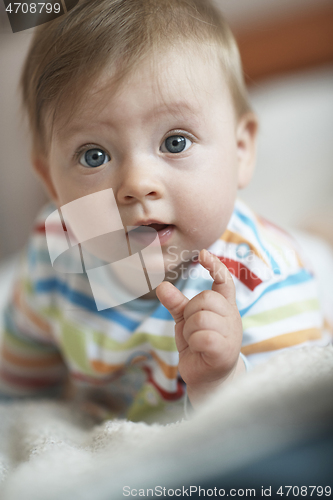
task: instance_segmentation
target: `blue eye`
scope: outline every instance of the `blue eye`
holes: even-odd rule
[[[81,156],[79,161],[83,166],[91,168],[96,168],[110,161],[110,157],[101,149],[97,148],[93,149],[91,149],[87,151]]]
[[[192,143],[189,139],[181,135],[174,135],[172,136],[171,136],[166,139],[161,147],[161,151],[164,152],[176,153],[180,153],[184,151],[190,147]]]

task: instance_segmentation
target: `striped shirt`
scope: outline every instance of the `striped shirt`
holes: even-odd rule
[[[33,233],[23,255],[12,297],[5,311],[0,370],[2,392],[15,395],[43,393],[60,386],[70,379],[75,398],[89,411],[103,418],[115,417],[151,421],[156,411],[177,415],[184,400],[185,386],[178,373],[178,354],[174,337],[174,321],[167,309],[157,300],[136,299],[117,307],[101,310],[97,309],[86,274],[60,274],[52,267],[45,236],[45,220],[56,208],[49,203],[39,214]],[[237,200],[227,229],[208,250],[217,256],[228,268],[234,280],[237,304],[243,323],[243,341],[241,351],[251,366],[264,362],[271,356],[287,348],[309,345],[326,345],[330,340],[323,328],[315,281],[309,265],[304,262],[296,243],[287,233],[256,215],[241,201]],[[175,284],[189,300],[202,291],[211,289],[213,279],[199,263],[192,262]]]

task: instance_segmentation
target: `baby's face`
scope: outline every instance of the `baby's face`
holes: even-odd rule
[[[80,110],[53,138],[48,161],[48,184],[59,207],[78,198],[112,187],[124,226],[151,225],[158,230],[165,263],[166,278],[175,281],[178,276],[175,272],[180,264],[196,256],[201,249],[208,247],[224,233],[233,210],[237,187],[244,182],[240,161],[244,147],[237,135],[238,126],[230,93],[217,60],[205,57],[198,52],[179,47],[168,51],[159,57],[153,69],[149,58],[125,79],[115,93],[113,86],[105,87],[106,75],[91,91]]]

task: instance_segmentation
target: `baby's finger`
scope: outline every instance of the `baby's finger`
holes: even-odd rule
[[[156,294],[161,303],[166,307],[174,319],[176,324],[180,323],[184,319],[183,316],[184,309],[186,305],[189,301],[175,286],[168,282],[162,282],[156,289]]]
[[[186,306],[184,310],[184,318],[186,322],[189,317],[196,313],[200,311],[209,311],[218,314],[222,316],[227,316],[230,312],[230,305],[226,298],[220,294],[215,292],[211,290],[204,290],[190,300]]]
[[[212,290],[217,292],[224,296],[230,303],[235,304],[236,302],[236,295],[235,288],[232,277],[227,268],[219,259],[218,257],[203,249],[199,255],[199,260],[200,264],[208,270],[210,274],[214,281],[212,286]]]
[[[225,339],[220,335],[216,332],[212,331],[202,330],[196,332],[190,337],[189,344],[189,348],[192,353],[197,353],[202,355],[205,360],[207,364],[212,366],[221,360],[221,353],[223,353],[223,348],[225,343]]]
[[[225,318],[213,312],[207,311],[199,311],[191,316],[187,319],[184,325],[183,332],[184,339],[189,343],[191,335],[198,331],[210,331],[217,332],[219,335],[228,334],[228,332],[224,332],[225,328]]]

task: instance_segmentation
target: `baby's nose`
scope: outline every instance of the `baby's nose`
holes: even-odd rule
[[[152,165],[151,162],[129,162],[122,169],[120,186],[117,193],[118,202],[129,203],[136,201],[152,200],[161,198],[163,193],[163,184],[156,173],[155,165]]]

